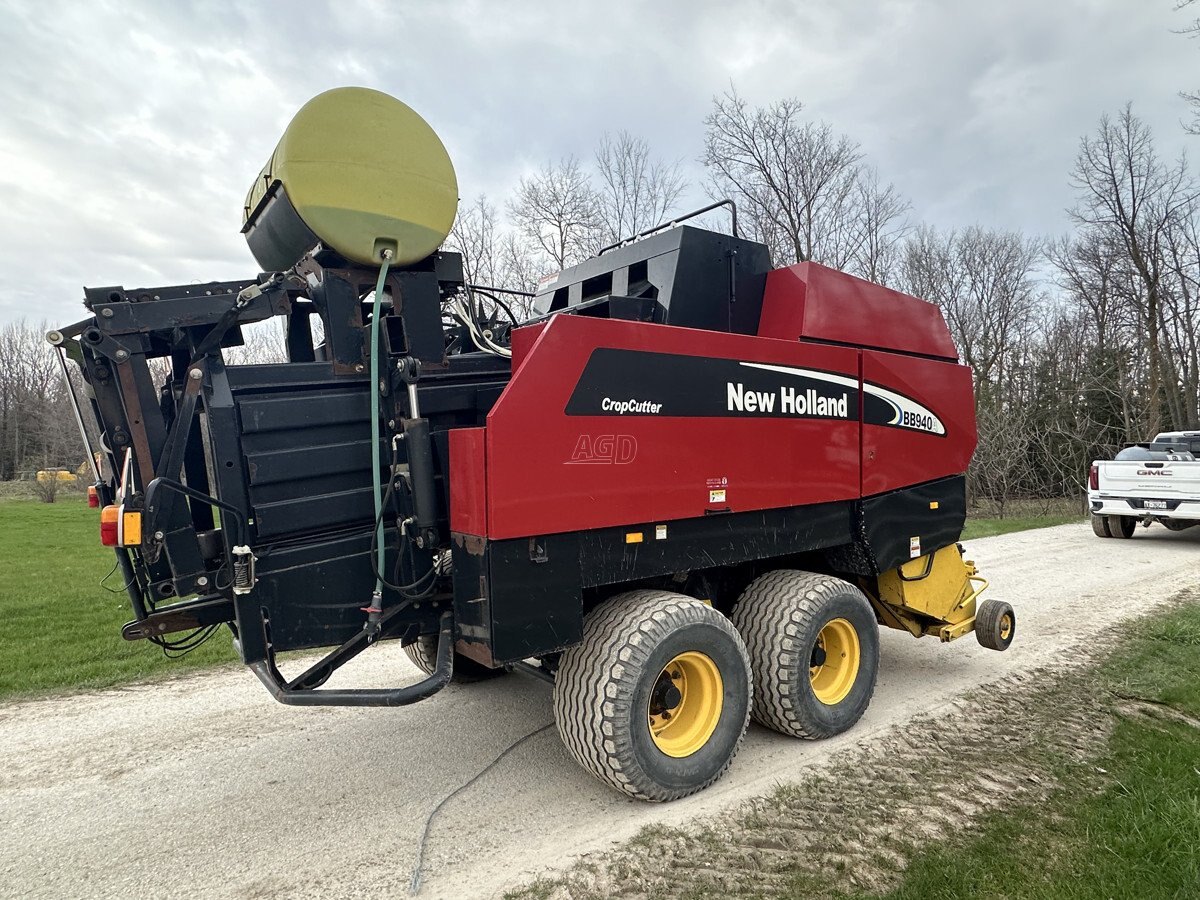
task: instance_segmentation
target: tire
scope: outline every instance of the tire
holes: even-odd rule
[[[749,649],[754,682],[754,720],[783,734],[810,739],[826,738],[844,732],[860,719],[870,702],[878,673],[879,641],[877,618],[866,596],[855,586],[835,577],[794,570],[777,570],[760,576],[745,589],[730,616]],[[831,646],[845,646],[854,665],[852,670],[833,665],[825,654]]]
[[[1134,517],[1126,516],[1107,516],[1107,527],[1112,537],[1119,538],[1128,539],[1132,537],[1136,529],[1137,521]]]
[[[975,633],[978,641],[984,648],[1000,651],[1004,651],[1010,646],[1015,635],[1016,623],[1015,613],[1011,605],[1005,602],[990,599],[982,602],[978,608],[975,621]]]
[[[577,762],[601,781],[633,798],[650,801],[669,801],[697,792],[717,780],[730,765],[748,725],[751,693],[750,667],[742,640],[727,618],[695,598],[658,590],[637,590],[606,601],[585,617],[582,640],[562,653],[554,691],[554,716],[563,742]]]
[[[1092,514],[1091,519],[1092,530],[1096,536],[1103,538],[1110,538],[1113,536],[1109,529],[1107,516]]]
[[[462,684],[474,683],[489,680],[506,674],[505,669],[493,669],[455,652],[452,682]],[[432,674],[436,666],[438,638],[436,635],[421,635],[415,642],[404,647],[405,654],[417,667],[427,675]]]

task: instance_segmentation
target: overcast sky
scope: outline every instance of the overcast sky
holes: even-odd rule
[[[388,91],[416,109],[439,131],[456,165],[463,199],[484,193],[501,202],[522,174],[569,153],[588,158],[602,133],[623,128],[647,139],[664,157],[681,158],[698,181],[704,118],[713,97],[733,84],[755,105],[790,96],[861,143],[868,159],[912,201],[915,218],[945,227],[975,224],[1054,235],[1065,230],[1072,196],[1067,177],[1081,136],[1129,100],[1153,129],[1165,156],[1200,147],[1180,129],[1186,109],[1176,92],[1200,87],[1200,44],[1170,32],[1187,22],[1171,0],[797,0],[789,2],[455,2],[451,0],[277,2],[0,2],[0,322],[22,317],[61,324],[81,318],[82,285],[142,286],[246,277],[257,269],[239,233],[243,196],[295,110],[316,92],[354,83]]]

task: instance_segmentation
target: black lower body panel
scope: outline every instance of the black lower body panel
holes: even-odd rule
[[[933,552],[959,540],[965,523],[966,509],[966,476],[953,476],[864,499],[861,504],[861,533],[870,561],[875,566],[872,575],[890,570],[913,558]]]
[[[585,589],[639,582],[659,576],[731,566],[825,549],[851,543],[857,503],[849,501],[618,527],[529,538],[494,541],[458,534],[454,538],[455,611],[460,639],[468,645],[460,649],[488,664],[511,662],[560,650],[578,641],[582,633]]]

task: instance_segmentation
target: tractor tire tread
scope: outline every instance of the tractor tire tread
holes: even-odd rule
[[[730,617],[743,637],[749,652],[754,675],[753,718],[762,725],[784,734],[809,739],[821,739],[833,734],[804,715],[804,699],[793,696],[789,672],[799,664],[798,655],[803,650],[797,644],[797,638],[812,628],[822,605],[829,595],[848,588],[861,595],[864,604],[869,604],[865,596],[850,583],[832,576],[799,570],[779,569],[759,576],[744,590]],[[878,642],[864,642],[863,651],[874,653],[873,666],[878,664]]]
[[[630,722],[633,679],[623,677],[627,668],[639,671],[668,632],[685,624],[720,622],[746,655],[743,641],[726,618],[695,598],[660,590],[638,589],[609,599],[585,617],[582,640],[564,651],[557,672],[553,704],[558,731],[570,754],[589,772],[633,798],[650,801],[670,800],[696,792],[716,781],[730,765],[740,745],[740,740],[721,769],[706,781],[682,793],[664,791],[632,765],[632,749],[623,722]],[[749,704],[740,732],[743,736],[749,722]]]

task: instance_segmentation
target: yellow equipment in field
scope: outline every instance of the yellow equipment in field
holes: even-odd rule
[[[944,642],[953,640],[976,629],[977,599],[989,582],[977,574],[974,562],[964,559],[961,544],[952,544],[937,551],[914,559],[877,577],[874,591],[867,590],[883,624],[909,632],[915,636],[932,635]],[[981,644],[991,647],[989,641],[1010,642],[1015,621],[1009,606],[1000,603],[999,619],[992,628],[976,631]]]

